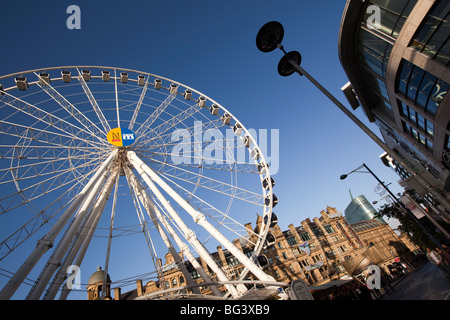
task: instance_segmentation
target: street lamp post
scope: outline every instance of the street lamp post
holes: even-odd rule
[[[358,170],[364,167],[367,171],[362,173],[370,173],[378,182],[389,194],[394,201],[415,221],[424,232],[428,235],[435,245],[441,248],[441,245],[437,239],[431,235],[419,221],[416,216],[412,213],[410,209],[406,207],[404,203],[399,200],[390,190],[370,169],[364,162],[362,165],[350,172],[346,174],[342,174],[339,179],[343,180],[346,179],[349,174],[356,172],[362,172]],[[435,226],[439,228],[448,239],[450,239],[450,236],[446,230],[441,226],[430,216],[426,215]]]
[[[293,51],[287,53],[281,43],[284,36],[284,28],[278,21],[272,21],[265,24],[259,31],[256,38],[256,44],[258,49],[263,52],[270,52],[278,48],[285,54],[278,63],[278,71],[281,76],[288,76],[296,72],[301,76],[305,76],[310,81],[325,95],[343,112],[381,148],[387,153],[401,166],[411,173],[422,186],[437,200],[442,204],[444,208],[450,212],[450,202],[443,196],[413,168],[394,152],[376,135],[338,100],[317,81],[300,66],[301,60],[301,56],[299,52]]]

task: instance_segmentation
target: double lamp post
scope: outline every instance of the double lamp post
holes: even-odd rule
[[[284,54],[280,60],[278,66],[278,73],[282,76],[288,76],[296,72],[301,76],[305,76],[310,81],[327,97],[380,147],[396,161],[401,166],[411,173],[422,186],[450,212],[450,202],[443,196],[413,168],[394,152],[376,135],[352,113],[336,98],[308,73],[300,66],[301,60],[301,54],[296,51],[286,52],[281,43],[284,36],[284,28],[278,21],[272,21],[265,24],[259,31],[256,38],[256,45],[259,50],[263,52],[271,52],[277,48],[281,50]],[[404,209],[406,213],[411,215],[428,236],[432,239],[434,243],[440,247],[439,243],[420,223],[414,215],[378,178],[364,163],[363,165],[352,172],[364,167],[368,170],[386,190],[397,203]],[[345,179],[347,175],[341,175],[341,179]],[[449,234],[444,230],[447,237],[449,238]],[[438,222],[431,220],[434,224]],[[440,230],[444,229],[440,226]]]

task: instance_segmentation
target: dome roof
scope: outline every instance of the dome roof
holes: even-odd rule
[[[101,270],[101,267],[97,267],[97,271],[91,275],[91,276],[88,281],[88,285],[99,283],[99,282],[102,283],[104,279],[105,271]],[[107,283],[111,283],[111,280],[108,273],[107,275]]]

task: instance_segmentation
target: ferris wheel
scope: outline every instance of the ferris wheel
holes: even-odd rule
[[[238,298],[247,292],[247,287],[235,281],[249,279],[274,284],[274,279],[263,271],[264,257],[260,254],[263,247],[269,246],[274,242],[270,229],[277,221],[273,208],[278,201],[272,190],[274,183],[264,156],[255,139],[238,119],[216,101],[181,83],[149,73],[121,68],[96,66],[67,66],[25,71],[0,77],[0,271],[9,276],[0,292],[0,299],[10,299],[19,288],[27,287],[26,299],[58,299],[65,299],[70,292],[66,281],[68,266],[82,266],[83,259],[96,240],[102,239],[105,244],[101,254],[107,271],[113,272],[114,265],[108,259],[118,250],[127,250],[127,246],[116,245],[129,236],[139,234],[148,249],[146,253],[154,263],[152,273],[157,281],[164,281],[164,270],[158,260],[170,251],[193,294],[201,294],[187,267],[194,269],[209,286],[213,296],[224,298]],[[238,273],[229,273],[213,254],[219,245],[245,267]],[[14,265],[16,270],[7,270],[6,265]],[[199,257],[209,268],[202,268]]]

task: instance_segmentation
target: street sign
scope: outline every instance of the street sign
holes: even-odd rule
[[[289,290],[289,295],[292,301],[293,300],[314,300],[314,299],[307,285],[307,283],[300,279],[295,279],[291,284],[291,290]]]

